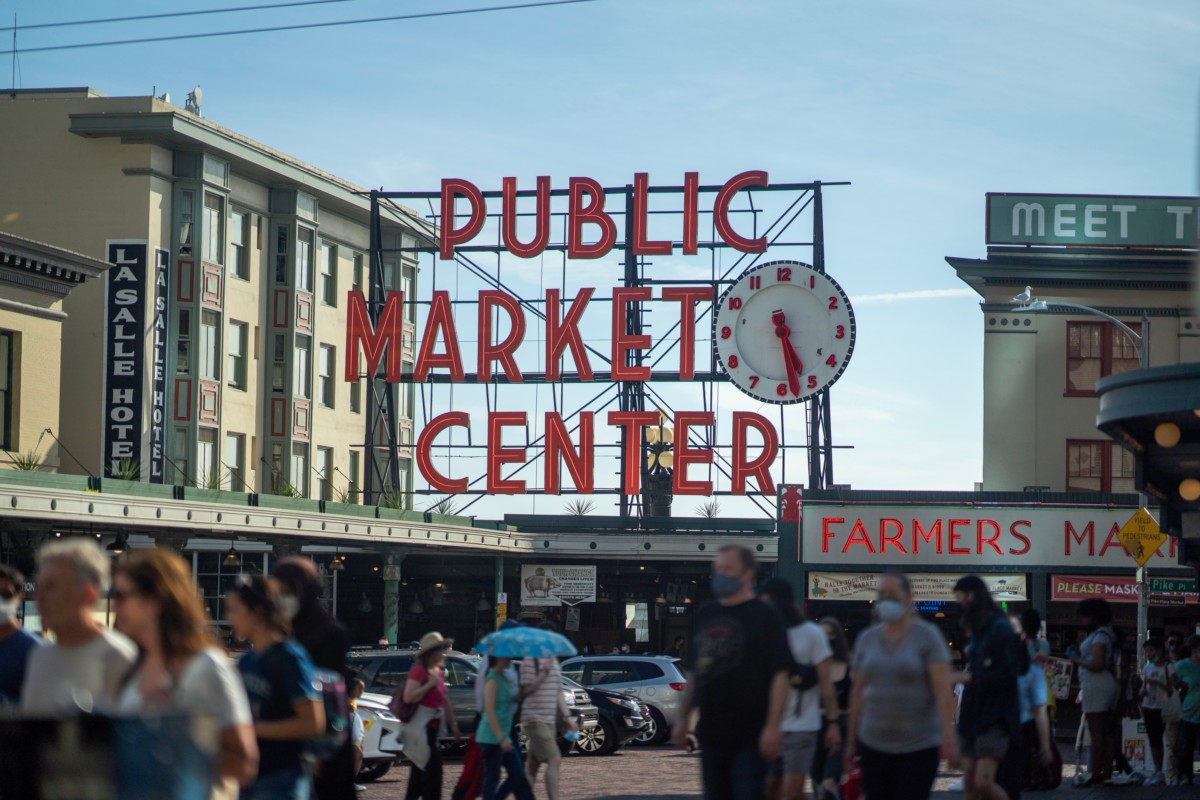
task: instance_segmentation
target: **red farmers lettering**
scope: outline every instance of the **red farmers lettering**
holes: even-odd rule
[[[949,554],[970,554],[970,548],[962,548],[955,546],[962,535],[956,529],[970,524],[970,520],[962,519],[951,519],[949,522]]]
[[[982,519],[977,522],[977,545],[976,552],[981,556],[985,545],[990,546],[996,554],[1003,555],[1003,551],[997,543],[1001,533],[998,523],[992,520]],[[992,536],[984,536],[984,528],[990,528],[992,532]]]
[[[861,519],[857,519],[854,525],[850,536],[847,540],[842,549],[843,554],[847,553],[852,544],[864,544],[869,554],[874,554],[875,550],[867,533]]]
[[[1019,520],[1012,523],[1009,530],[1012,536],[1022,541],[1025,546],[1021,549],[1009,548],[1009,555],[1023,555],[1029,552],[1031,548],[1031,543],[1028,537],[1017,531],[1017,526],[1031,527],[1032,522],[1025,520]]]
[[[886,553],[889,544],[893,545],[903,554],[907,554],[907,550],[901,540],[904,535],[904,528],[902,523],[898,519],[885,518],[880,521],[880,554]],[[887,531],[889,527],[895,528],[895,533],[889,536]]]

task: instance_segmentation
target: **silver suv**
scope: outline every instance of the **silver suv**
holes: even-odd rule
[[[577,656],[563,661],[562,674],[585,686],[602,688],[635,696],[649,708],[651,720],[648,726],[635,740],[639,744],[659,744],[665,741],[681,707],[686,686],[686,680],[676,658],[664,656],[612,655]]]

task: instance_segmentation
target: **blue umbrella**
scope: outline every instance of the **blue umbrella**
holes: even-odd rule
[[[501,658],[542,657],[567,657],[576,655],[577,651],[570,641],[560,634],[542,629],[522,626],[494,632],[484,637],[474,648],[477,653]]]

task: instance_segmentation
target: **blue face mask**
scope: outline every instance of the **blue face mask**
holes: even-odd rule
[[[893,599],[884,598],[879,600],[875,604],[875,612],[878,619],[884,623],[890,623],[897,622],[905,616],[905,608],[900,602]]]
[[[742,582],[740,579],[719,574],[712,574],[710,584],[713,595],[719,599],[727,598],[737,593],[742,587]]]

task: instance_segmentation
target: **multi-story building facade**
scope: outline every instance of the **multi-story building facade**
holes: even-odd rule
[[[355,501],[363,480],[367,384],[343,381],[348,290],[369,291],[370,203],[362,188],[154,97],[107,97],[89,89],[19,90],[0,101],[0,133],[11,155],[0,191],[0,215],[5,230],[117,264],[107,280],[84,284],[67,299],[63,329],[61,429],[57,434],[79,461],[62,463],[61,470],[239,491]],[[397,207],[382,223],[382,246],[396,254],[382,261],[384,286],[415,297],[418,240],[427,229],[415,215]],[[401,491],[411,498],[412,385],[400,385],[397,396]],[[415,306],[409,304],[404,333],[403,369],[412,370]]]
[[[1097,430],[1096,382],[1105,376],[1140,368],[1142,344],[1102,316],[1066,304],[1082,305],[1109,314],[1125,324],[1146,343],[1148,366],[1159,366],[1200,361],[1200,317],[1195,316],[1191,291],[1196,217],[1200,212],[1200,198],[1080,197],[1037,195],[990,195],[987,258],[947,257],[959,278],[979,293],[984,330],[983,375],[983,491],[1018,491],[1033,487],[1052,492],[1131,493],[1135,491],[1134,456]],[[1032,288],[1030,301],[1016,300],[1028,287]]]

